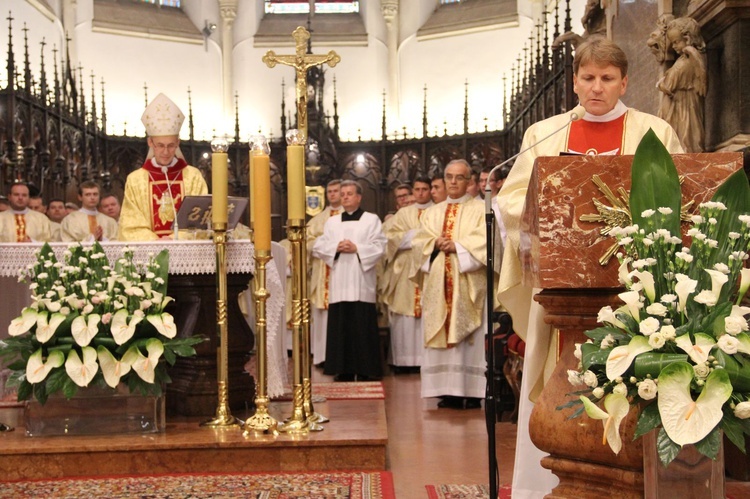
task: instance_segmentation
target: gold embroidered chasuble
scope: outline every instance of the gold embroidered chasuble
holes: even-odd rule
[[[383,275],[388,278],[382,289],[383,291],[384,301],[392,312],[402,315],[419,318],[422,314],[420,287],[409,278],[412,260],[411,249],[412,245],[410,239],[416,232],[420,225],[420,218],[429,206],[421,208],[415,204],[399,209],[396,214],[383,225],[385,234],[388,240],[385,258],[388,263],[388,271]],[[406,248],[403,242],[407,241]]]
[[[485,272],[486,244],[483,203],[467,195],[460,200],[454,213],[449,212],[449,203],[444,201],[426,210],[420,220],[420,227],[412,242],[412,265],[411,276],[419,284],[422,291],[422,316],[426,346],[432,348],[446,348],[461,342],[474,332],[482,324],[482,312],[486,294]],[[481,263],[469,271],[462,272],[458,254],[438,252],[430,263],[437,238],[443,235],[444,231],[454,242],[461,246],[475,261]],[[446,302],[446,282],[453,289],[449,297],[450,303]],[[429,262],[429,271],[424,269]]]
[[[80,242],[92,240],[91,236],[97,225],[103,227],[103,241],[112,241],[117,240],[118,232],[118,224],[114,219],[102,213],[98,212],[94,215],[90,215],[80,210],[71,213],[64,218],[61,224],[61,240],[67,242],[72,242],[76,241]]]
[[[12,209],[0,213],[0,242],[18,242],[18,237],[24,237],[23,234],[28,235],[33,242],[47,242],[51,240],[50,222],[47,216],[32,210],[28,209],[24,212],[15,213]],[[16,220],[16,214],[23,214],[22,222],[23,226],[23,231]]]
[[[152,166],[151,161],[147,160],[143,167],[129,174],[126,183],[122,208],[119,224],[119,241],[141,241],[154,240],[164,237],[170,237],[172,233],[171,226],[180,205],[185,196],[208,194],[208,188],[200,171],[196,168],[185,164],[183,159],[176,167],[183,165],[177,172],[168,171],[167,176]],[[174,199],[174,209],[170,200]]]

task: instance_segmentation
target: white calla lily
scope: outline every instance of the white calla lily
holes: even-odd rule
[[[37,313],[37,320],[35,336],[40,343],[45,343],[50,340],[60,325],[64,322],[66,317],[64,315],[57,313],[51,315],[51,318],[46,311],[41,311]]]
[[[631,274],[636,277],[643,286],[643,289],[647,296],[650,302],[654,303],[655,297],[655,281],[653,276],[650,272],[646,271],[634,270]]]
[[[8,332],[10,336],[18,336],[27,332],[37,323],[37,311],[29,307],[27,307],[22,310],[21,316],[12,320],[8,328]]]
[[[146,317],[147,321],[155,327],[159,333],[167,338],[171,339],[175,337],[177,331],[173,316],[167,313],[163,313],[158,315],[150,315]]]
[[[147,357],[142,354],[136,346],[131,347],[123,356],[122,361],[131,365],[133,369],[140,378],[149,383],[154,383],[155,371],[159,359],[163,353],[164,349],[162,342],[155,338],[146,341],[146,349],[148,353]]]
[[[117,360],[108,349],[103,346],[99,346],[97,349],[97,356],[106,384],[113,388],[117,387],[121,378],[131,370],[131,365],[122,360]]]
[[[97,314],[92,314],[88,316],[79,316],[74,319],[71,324],[71,332],[74,339],[79,346],[88,346],[91,341],[98,332],[98,326],[101,321],[101,316]]]
[[[603,421],[604,429],[602,444],[608,443],[612,451],[618,454],[622,447],[622,441],[619,430],[621,422],[627,415],[630,409],[630,405],[626,397],[622,394],[612,393],[605,398],[604,403],[606,411],[602,409],[592,402],[587,397],[581,396],[580,398],[583,403],[587,415],[593,419],[598,419]]]
[[[624,258],[618,269],[618,278],[621,284],[625,286],[629,286],[632,282],[631,280],[630,271],[628,266],[631,260],[628,258]]]
[[[702,333],[695,333],[695,343],[692,342],[689,334],[684,334],[676,338],[675,342],[678,347],[687,353],[691,360],[697,364],[702,364],[706,362],[711,350],[716,344],[716,342],[712,336]]]
[[[630,314],[636,321],[640,321],[640,309],[644,306],[640,300],[640,294],[636,291],[628,291],[619,294],[618,297],[627,305],[627,309]]]
[[[82,348],[82,361],[75,349],[71,350],[65,363],[65,368],[68,375],[75,384],[81,387],[86,387],[93,379],[98,371],[97,356],[96,350],[92,347],[87,346]]]
[[[739,352],[746,353],[744,354],[750,355],[750,336],[746,333],[741,333],[735,336],[739,343],[737,348]]]
[[[703,439],[721,422],[723,415],[722,408],[724,403],[730,398],[733,389],[727,372],[722,369],[716,369],[709,374],[702,391],[694,401],[689,390],[695,373],[693,369],[687,362],[677,362],[666,366],[659,376],[659,395],[657,401],[659,411],[664,429],[671,440],[679,445],[693,444]]]
[[[737,302],[739,304],[744,296],[747,292],[750,287],[750,268],[742,268],[740,271],[741,276]]]
[[[609,380],[613,380],[626,372],[633,362],[635,357],[645,352],[652,351],[653,347],[649,344],[649,340],[644,336],[636,336],[626,345],[622,345],[614,348],[610,353],[606,362],[606,373]]]
[[[26,378],[29,383],[39,383],[45,380],[52,369],[62,366],[65,360],[64,354],[58,350],[50,351],[45,362],[43,359],[41,348],[32,354],[27,363],[26,368]]]
[[[678,300],[678,312],[686,312],[686,308],[688,296],[695,291],[698,281],[689,278],[686,274],[677,274],[675,276],[677,283],[675,286],[675,294],[677,294]]]
[[[728,280],[728,276],[722,272],[718,270],[708,269],[704,270],[711,276],[712,286],[711,292],[718,301],[723,286]]]
[[[129,323],[128,320],[129,312],[125,309],[120,309],[112,316],[111,325],[111,332],[113,337],[118,345],[121,345],[128,341],[134,335],[137,324],[143,319],[138,316],[133,316]]]

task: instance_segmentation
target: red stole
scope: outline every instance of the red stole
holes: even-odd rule
[[[175,214],[179,209],[184,197],[183,169],[187,166],[186,160],[178,158],[177,163],[168,169],[166,174],[162,172],[162,168],[154,166],[151,160],[146,160],[142,168],[149,172],[149,178],[151,217],[153,231],[160,237],[172,236],[172,224],[175,219]]]
[[[627,112],[620,117],[608,122],[593,122],[582,120],[578,120],[571,123],[568,139],[567,151],[573,153],[591,155],[618,155],[622,154],[624,135],[625,123]]]

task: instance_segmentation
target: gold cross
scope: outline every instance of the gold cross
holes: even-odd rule
[[[296,72],[296,98],[298,123],[302,144],[306,144],[307,138],[307,70],[312,67],[325,64],[334,67],[342,58],[333,50],[324,55],[305,54],[310,34],[304,27],[298,26],[291,35],[296,41],[296,53],[292,55],[276,55],[274,51],[268,51],[262,60],[269,68],[273,68],[277,63],[295,68]]]

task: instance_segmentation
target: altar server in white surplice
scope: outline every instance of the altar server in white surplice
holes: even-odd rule
[[[326,354],[324,374],[335,375],[335,381],[373,380],[382,377],[382,369],[376,307],[376,264],[385,251],[386,239],[382,232],[381,222],[375,214],[363,211],[360,207],[362,196],[361,186],[357,182],[348,180],[341,183],[341,203],[344,213],[329,218],[324,227],[323,235],[316,240],[313,249],[313,256],[319,258],[330,268],[329,297]]]
[[[526,195],[535,159],[542,156],[558,156],[562,152],[585,154],[629,155],[634,153],[644,134],[651,128],[671,153],[679,153],[683,151],[676,133],[666,122],[656,117],[626,107],[619,99],[626,92],[628,62],[624,52],[614,43],[602,37],[592,37],[577,47],[573,65],[574,90],[586,111],[582,119],[571,122],[569,114],[558,115],[532,125],[525,133],[521,150],[533,145],[568,123],[567,127],[518,157],[497,198],[507,236],[497,297],[513,318],[514,331],[526,341],[526,346],[519,409],[516,451],[512,489],[514,498],[529,499],[542,497],[553,489],[558,482],[557,477],[541,466],[540,461],[546,454],[536,448],[530,440],[528,425],[534,403],[556,364],[556,342],[549,325],[544,322],[544,309],[531,299],[537,290],[523,285],[519,247],[521,243],[520,228]]]
[[[341,213],[341,180],[337,179],[329,182],[326,187],[326,198],[329,204],[323,211],[312,218],[307,225],[307,245],[311,270],[309,285],[309,297],[311,308],[311,350],[314,365],[322,367],[326,357],[326,342],[329,300],[330,268],[320,259],[311,254],[316,240],[323,234],[324,227],[329,218]]]
[[[389,362],[396,372],[417,371],[422,362],[424,347],[424,338],[422,326],[422,314],[421,293],[418,286],[409,279],[412,258],[411,253],[412,241],[420,225],[420,219],[425,210],[433,205],[430,196],[430,180],[425,178],[417,178],[414,183],[412,193],[415,203],[400,209],[384,226],[384,232],[388,240],[386,256],[390,270],[388,283],[384,289],[384,300],[389,310],[390,330],[390,341]]]
[[[483,334],[486,330],[486,283],[485,279],[486,245],[483,204],[467,193],[471,170],[466,160],[453,160],[446,166],[444,177],[448,198],[425,211],[420,220],[420,228],[412,242],[412,275],[421,286],[424,338],[426,347],[421,368],[421,393],[423,398],[441,397],[438,408],[480,408],[480,399],[485,396],[486,381],[485,376],[486,364]]]

